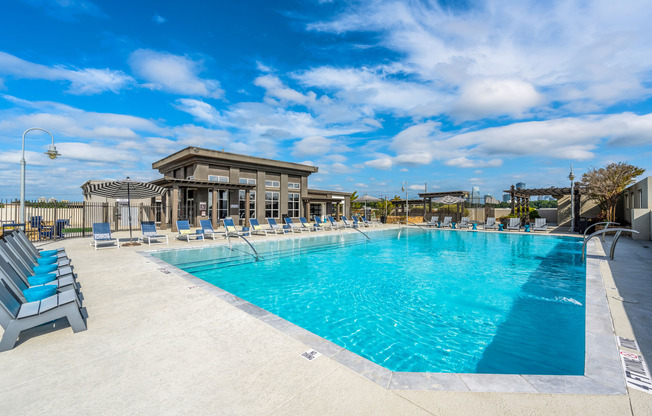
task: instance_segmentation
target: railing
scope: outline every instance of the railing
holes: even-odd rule
[[[259,261],[261,258],[259,254],[251,242],[243,236],[237,233],[230,232],[226,232],[226,236],[230,249],[233,250],[233,248],[230,241],[230,237],[237,237],[243,239],[250,247],[253,250],[254,254],[255,261]]]
[[[639,233],[638,231],[630,229],[622,228],[614,228],[608,229],[604,228],[606,229],[599,230],[593,233],[587,237],[584,241],[582,249],[582,254],[581,258],[583,262],[585,259],[585,254],[586,246],[589,240],[594,237],[609,232],[616,232],[614,239],[612,242],[610,252],[610,259],[613,260],[614,256],[615,248],[618,241],[622,232]]]
[[[617,222],[613,222],[607,221],[605,222],[601,222],[593,224],[586,228],[585,232],[584,233],[584,239],[586,239],[587,234],[589,230],[590,229],[598,225],[606,224],[604,229],[606,230],[609,226],[610,224],[617,225],[621,225]],[[604,242],[604,232],[602,235],[602,242]]]
[[[360,227],[355,226],[351,227],[350,228],[359,232],[364,235],[367,239],[367,240],[371,240],[369,236],[365,233],[358,228]]]

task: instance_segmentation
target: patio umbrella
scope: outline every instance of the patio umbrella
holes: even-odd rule
[[[130,204],[132,198],[136,199],[149,198],[165,193],[165,189],[159,186],[150,183],[135,181],[127,177],[126,180],[113,181],[94,184],[88,184],[84,189],[84,195],[95,195],[110,198],[126,198],[127,202],[129,221],[130,241],[132,241],[132,222]]]
[[[355,202],[364,202],[365,204],[365,217],[367,214],[367,202],[380,202],[381,200],[382,199],[378,198],[365,194],[365,195],[356,199],[355,198]]]

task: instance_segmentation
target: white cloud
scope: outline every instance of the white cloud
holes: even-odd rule
[[[135,81],[131,77],[122,72],[108,69],[82,68],[59,66],[51,67],[26,61],[10,54],[0,51],[0,74],[14,78],[23,79],[39,79],[53,81],[66,81],[70,83],[67,93],[82,95],[96,94],[109,91],[117,93],[121,90],[130,86]]]
[[[187,57],[145,49],[140,49],[133,52],[130,57],[129,62],[134,72],[147,82],[144,86],[153,90],[160,90],[177,94],[215,98],[221,98],[224,92],[217,80],[200,78],[199,74],[203,69],[201,63],[194,61]]]
[[[185,98],[183,99],[178,99],[174,105],[178,110],[186,112],[192,115],[199,120],[206,122],[210,124],[215,124],[219,118],[219,113],[214,107],[204,101]]]
[[[389,157],[381,157],[376,159],[375,159],[364,162],[364,165],[368,167],[369,167],[377,169],[386,170],[392,169],[391,168],[393,164],[392,159]]]
[[[460,94],[450,113],[455,117],[462,120],[479,119],[489,116],[495,116],[508,115],[514,117],[521,117],[525,112],[538,105],[544,100],[530,83],[515,79],[505,79],[501,80],[485,78],[472,80],[462,86]]]
[[[291,154],[296,157],[315,156],[320,156],[324,157],[330,154],[350,151],[351,149],[337,140],[326,138],[322,136],[310,136],[295,142]],[[334,158],[336,162],[342,162],[343,160],[341,154]]]
[[[466,168],[489,167],[498,167],[502,165],[503,161],[500,159],[483,160],[475,159],[470,159],[464,156],[460,156],[455,158],[449,159],[444,162],[446,166],[453,166]]]
[[[156,12],[152,18],[152,19],[154,22],[160,25],[166,22],[168,20],[157,13]]]
[[[408,188],[410,190],[421,191],[422,193],[425,189],[425,184],[417,184],[413,185],[409,185]]]

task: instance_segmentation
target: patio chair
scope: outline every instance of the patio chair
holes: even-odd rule
[[[469,228],[470,224],[470,217],[462,217],[459,223],[458,224],[458,228]]]
[[[238,231],[234,223],[233,218],[229,217],[222,219],[225,229],[225,236],[234,235],[234,234],[242,236],[249,235],[249,233],[247,232],[242,231]]]
[[[286,232],[284,228],[281,225],[277,224],[276,220],[273,218],[267,218],[268,226],[269,224],[270,228],[274,230],[278,233],[283,234]]]
[[[51,264],[46,264],[40,265],[30,260],[23,255],[21,255],[6,239],[0,241],[0,255],[16,270],[23,274],[25,277],[30,276],[47,273],[54,273],[58,276],[72,274],[72,268],[68,259],[60,265],[56,263],[57,259],[53,258],[55,262]]]
[[[547,223],[545,218],[535,218],[535,223],[532,229],[534,233],[534,231],[547,231]]]
[[[26,244],[21,238],[21,234],[17,232],[12,232],[5,236],[5,240],[12,245],[16,247],[16,249],[21,251],[26,257],[39,264],[53,264],[55,259],[57,263],[67,260],[67,255],[65,251],[50,250],[41,252],[38,252],[32,244],[28,240]]]
[[[13,349],[19,336],[22,331],[62,318],[66,318],[74,333],[86,330],[86,323],[83,315],[76,301],[77,297],[74,291],[65,291],[35,302],[19,302],[10,290],[4,283],[0,283],[0,324],[4,329],[4,333],[0,342],[0,351],[5,351]]]
[[[144,242],[146,238],[149,246],[153,239],[156,243],[158,239],[165,239],[166,245],[169,245],[169,241],[167,235],[158,234],[157,231],[156,226],[154,221],[141,221],[141,230],[142,234],[141,240]]]
[[[61,247],[54,249],[44,250],[36,248],[27,237],[27,236],[23,230],[19,228],[19,229],[14,230],[14,234],[18,240],[22,241],[23,245],[32,252],[35,256],[51,256],[55,254],[59,254],[64,253],[65,255],[65,248]]]
[[[347,216],[343,216],[341,217],[344,225],[342,226],[345,228],[358,228],[358,226],[348,221],[349,220],[345,217]]]
[[[17,241],[13,235],[7,235],[4,240],[5,248],[12,251],[15,256],[24,264],[28,267],[33,269],[36,267],[51,265],[56,265],[57,269],[71,265],[70,264],[70,260],[66,257],[53,256],[49,257],[40,257],[36,258],[30,253]]]
[[[289,227],[292,232],[298,232],[300,233],[304,231],[308,231],[309,233],[310,229],[309,228],[305,228],[302,226],[298,224],[293,223],[292,218],[290,217],[285,217],[284,220],[285,222]]]
[[[446,217],[444,217],[444,219],[441,225],[442,228],[447,227],[452,227],[452,217],[450,216]]]
[[[190,229],[189,222],[188,220],[177,220],[176,223],[178,231],[177,239],[185,239],[188,243],[191,239],[200,240],[198,239],[204,240],[204,234],[200,232],[200,233]]]
[[[508,230],[514,230],[519,231],[520,229],[520,222],[521,222],[520,218],[509,218],[509,222],[506,228]]]
[[[215,240],[215,235],[221,235],[225,237],[226,237],[226,231],[215,231],[212,226],[212,222],[209,220],[200,220],[200,226],[204,236],[204,240],[207,236]]]
[[[439,217],[437,216],[432,216],[430,220],[424,224],[427,226],[437,227],[439,222]]]
[[[103,245],[111,247],[116,246],[119,250],[120,246],[120,243],[118,239],[112,238],[111,234],[110,223],[93,223],[92,225],[93,237],[90,243],[91,247],[93,245],[96,251],[99,247],[99,246]]]
[[[486,220],[485,224],[483,225],[483,229],[485,230],[490,229],[494,230],[497,228],[496,219],[495,217],[488,217]]]
[[[352,215],[352,220],[354,227],[358,227],[362,226],[365,227],[369,227],[369,225],[358,219],[356,215]]]
[[[364,224],[371,227],[377,227],[381,225],[373,221],[367,220],[365,216],[362,216],[361,218]]]
[[[37,282],[31,279],[26,283],[17,271],[8,263],[4,259],[0,258],[0,280],[3,280],[6,284],[14,293],[19,295],[21,301],[26,301],[24,294],[25,291],[31,288],[37,288],[45,285],[56,287],[59,291],[74,290],[79,294],[79,284],[74,280],[72,276],[60,279],[57,279],[55,275],[51,274],[47,277]],[[81,299],[77,301],[81,306]]]
[[[324,217],[323,221],[321,216],[315,216],[315,220],[320,230],[322,230],[326,231],[327,227],[328,228],[333,231],[333,227],[331,223],[325,218]]]
[[[332,227],[336,229],[343,228],[347,227],[343,224],[338,223],[332,216],[329,216],[327,217]]]
[[[39,278],[44,276],[42,275],[53,274],[58,278],[66,277],[70,276],[74,277],[71,265],[60,267],[55,264],[32,267],[28,265],[12,250],[8,248],[6,241],[0,241],[0,257],[10,264],[13,269],[20,274],[24,281],[28,282],[30,278]]]
[[[310,231],[317,231],[319,230],[319,226],[315,224],[312,224],[307,221],[305,217],[300,217],[299,219],[302,227],[307,229]]]
[[[252,235],[257,234],[261,234],[266,236],[269,234],[277,234],[277,230],[273,228],[270,226],[269,228],[265,228],[259,224],[258,220],[255,218],[250,218],[249,221],[251,227],[251,231],[250,231]]]

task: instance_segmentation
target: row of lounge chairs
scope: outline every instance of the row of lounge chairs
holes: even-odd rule
[[[453,227],[452,217],[449,216],[444,218],[443,222],[439,222],[439,216],[433,216],[429,221],[424,224],[427,226],[436,227],[440,228]],[[547,224],[545,218],[537,218],[531,229],[534,231],[547,231]],[[490,229],[494,230],[498,229],[498,224],[495,217],[487,217],[485,224],[477,224],[482,225],[484,230]],[[521,220],[518,218],[509,218],[509,222],[506,227],[506,230],[512,230],[519,231],[522,227],[520,224]],[[460,222],[456,224],[457,228],[469,228],[470,224],[470,217],[462,217]]]
[[[82,305],[83,296],[80,291],[81,286],[77,283],[72,264],[64,249],[44,250],[39,251],[29,240],[23,230],[15,230],[0,239],[0,325],[5,329],[0,342],[0,351],[10,350],[14,347],[22,331],[65,317],[75,333],[86,329],[86,317]]]
[[[287,232],[296,233],[324,230],[331,230],[343,228],[372,227],[380,225],[367,220],[364,216],[359,218],[352,216],[352,222],[343,216],[342,222],[338,222],[331,216],[326,217],[316,216],[314,223],[310,223],[303,217],[299,218],[300,222],[296,223],[290,218],[285,218],[285,226],[279,225],[274,218],[267,218],[267,228],[260,224],[256,218],[250,218],[250,228],[246,230],[238,230],[231,217],[223,219],[224,229],[214,230],[210,220],[200,220],[200,228],[192,230],[187,220],[180,220],[176,222],[178,233],[177,238],[184,241],[211,239],[215,240],[216,236],[251,235],[258,235],[283,234]],[[120,241],[116,238],[112,237],[109,223],[96,223],[92,224],[93,238],[90,243],[95,249],[105,247],[120,248]],[[158,242],[169,244],[168,235],[159,234],[153,221],[141,221],[142,243],[146,241],[149,245]]]

